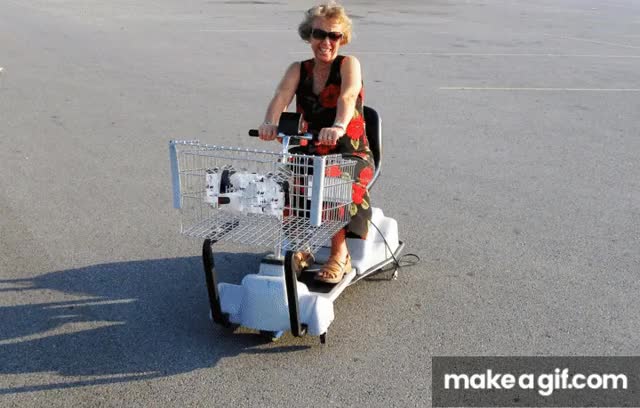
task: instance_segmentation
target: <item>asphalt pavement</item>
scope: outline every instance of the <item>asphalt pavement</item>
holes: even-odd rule
[[[406,251],[420,255],[419,265],[401,270],[397,281],[371,280],[350,287],[335,303],[335,318],[325,347],[315,337],[286,337],[270,344],[248,329],[228,331],[209,322],[206,290],[199,256],[201,242],[178,235],[179,218],[171,203],[168,140],[197,139],[214,144],[262,148],[261,142],[244,136],[259,124],[278,80],[291,61],[310,58],[309,48],[295,33],[308,2],[165,0],[89,2],[77,0],[3,0],[0,13],[0,259],[0,407],[115,406],[430,406],[432,356],[638,355],[640,351],[640,121],[640,4],[631,0],[454,0],[345,1],[354,22],[354,40],[343,52],[359,57],[363,68],[367,104],[381,112],[384,132],[384,169],[372,193],[372,204],[398,220]],[[223,279],[233,281],[255,268],[264,250],[219,244],[216,257]]]

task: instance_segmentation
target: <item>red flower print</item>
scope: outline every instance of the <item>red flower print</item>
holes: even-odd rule
[[[325,176],[328,177],[340,177],[341,175],[341,171],[339,166],[337,165],[333,165],[328,167],[325,169]]]
[[[372,179],[374,174],[374,173],[371,167],[367,167],[363,168],[359,175],[359,182],[363,185],[367,186]]]
[[[355,140],[360,138],[364,133],[364,128],[365,124],[362,116],[360,115],[353,118],[349,123],[346,130],[346,133],[350,138]]]
[[[335,146],[323,145],[324,144],[319,144],[315,146],[315,148],[316,154],[321,155],[326,155],[330,153],[331,151]]]
[[[322,106],[326,108],[335,108],[337,105],[338,98],[340,94],[340,87],[334,84],[331,84],[324,88],[319,95],[319,99]]]
[[[352,154],[355,156],[359,157],[363,159],[367,159],[368,157],[367,153],[363,152],[353,152]]]
[[[364,196],[366,193],[366,188],[361,185],[362,184],[357,183],[353,183],[352,186],[352,202],[358,205],[363,203]]]
[[[297,195],[304,195],[305,193],[305,178],[303,177],[296,177],[293,184],[292,189],[294,194]]]

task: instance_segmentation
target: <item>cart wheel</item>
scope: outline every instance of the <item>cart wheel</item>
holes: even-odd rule
[[[327,338],[327,332],[326,332],[320,335],[320,343],[322,344],[326,344]]]
[[[235,323],[228,322],[228,316],[227,314],[223,315],[225,316],[226,321],[223,325],[222,323],[221,326],[227,329],[232,332],[233,332],[240,327],[240,325]],[[213,312],[209,311],[209,320],[213,323],[215,323],[213,317],[212,313]]]
[[[263,338],[272,342],[274,342],[278,340],[283,336],[284,332],[282,331],[272,331],[260,330],[260,334]]]

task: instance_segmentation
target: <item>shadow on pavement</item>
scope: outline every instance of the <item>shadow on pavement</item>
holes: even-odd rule
[[[272,353],[305,350],[306,346],[261,348],[266,340],[254,333],[236,333],[210,322],[205,280],[200,257],[189,257],[103,264],[49,273],[35,279],[0,280],[0,293],[38,291],[39,297],[48,290],[57,295],[83,296],[82,300],[71,300],[0,307],[0,376],[52,372],[62,376],[77,377],[62,383],[0,388],[0,395],[24,392],[123,382],[169,376],[215,366],[220,359],[244,353]],[[215,253],[216,263],[222,281],[238,282],[246,272],[257,270],[261,255],[245,253]]]

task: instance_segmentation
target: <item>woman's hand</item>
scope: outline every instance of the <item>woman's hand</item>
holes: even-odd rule
[[[319,133],[318,140],[319,144],[330,145],[335,145],[340,137],[341,137],[346,133],[344,128],[337,126],[333,126],[335,127],[322,128]]]
[[[258,128],[259,134],[259,138],[262,140],[266,141],[270,141],[276,139],[278,131],[278,126],[274,124],[270,124],[264,123]]]

